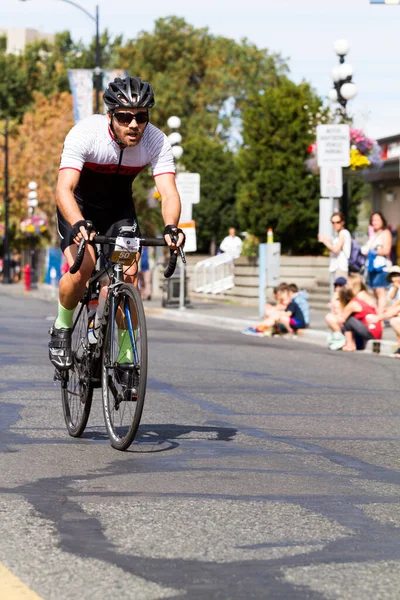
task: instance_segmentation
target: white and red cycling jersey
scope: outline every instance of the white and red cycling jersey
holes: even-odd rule
[[[175,165],[170,144],[165,134],[149,122],[140,141],[135,147],[123,147],[118,144],[109,127],[107,115],[93,115],[80,122],[72,128],[66,137],[61,157],[60,169],[75,169],[81,173],[79,181],[74,193],[76,201],[81,208],[108,210],[119,213],[126,207],[127,203],[132,204],[132,183],[138,173],[150,165],[154,177],[164,174],[175,173]]]

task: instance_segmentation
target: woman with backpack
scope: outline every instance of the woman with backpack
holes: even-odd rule
[[[330,251],[330,262],[329,269],[332,282],[339,278],[348,278],[349,270],[349,260],[351,252],[351,247],[352,241],[350,232],[345,227],[345,219],[343,213],[339,212],[334,212],[331,218],[331,222],[334,229],[334,235],[332,239],[327,236],[319,234],[317,239],[326,246]]]
[[[362,249],[363,254],[367,257],[368,267],[367,284],[373,291],[376,297],[378,306],[378,312],[382,314],[386,305],[386,292],[389,285],[386,278],[391,266],[390,258],[392,245],[392,235],[390,229],[388,228],[386,220],[381,212],[376,212],[371,215],[370,224],[373,229],[373,233],[368,242]]]

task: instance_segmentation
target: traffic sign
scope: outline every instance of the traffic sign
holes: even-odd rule
[[[181,198],[181,202],[189,202],[192,204],[196,204],[200,202],[200,173],[189,173],[183,172],[177,174],[176,179],[177,188]]]
[[[343,185],[342,168],[329,166],[320,168],[320,186],[321,196],[324,198],[338,198],[342,197],[343,191]]]
[[[317,125],[317,161],[319,167],[348,167],[350,163],[350,129],[349,125]]]

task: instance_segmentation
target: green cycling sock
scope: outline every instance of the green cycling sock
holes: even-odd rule
[[[72,328],[73,324],[73,316],[76,309],[67,309],[62,306],[60,302],[58,304],[58,314],[57,318],[55,322],[55,329],[66,328]]]
[[[128,330],[124,330],[118,329],[119,354],[117,359],[117,363],[122,364],[133,363],[133,351],[131,342]]]

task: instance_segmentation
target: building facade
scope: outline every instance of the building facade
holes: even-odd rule
[[[19,54],[24,52],[26,45],[37,40],[46,40],[50,42],[54,42],[55,36],[54,34],[46,34],[34,29],[15,27],[17,28],[0,29],[0,36],[7,36],[7,42],[6,53],[11,54]]]

